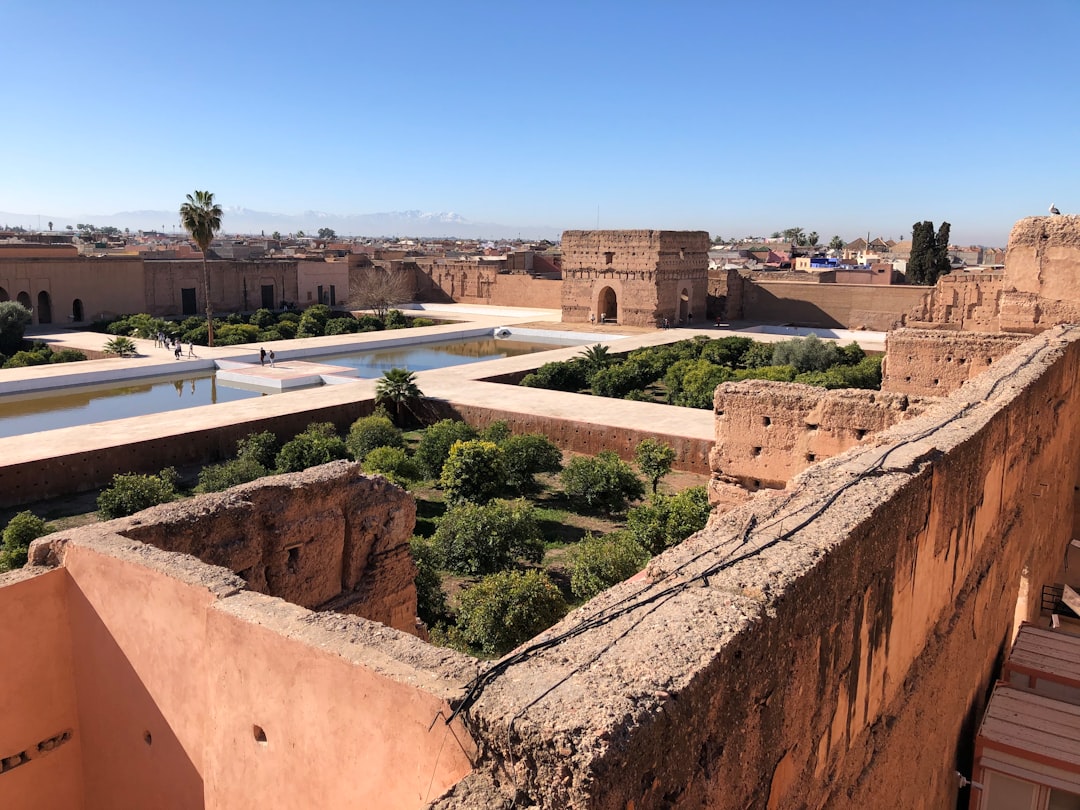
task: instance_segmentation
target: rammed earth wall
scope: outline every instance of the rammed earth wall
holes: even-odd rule
[[[955,770],[968,770],[976,717],[1018,620],[1038,617],[1040,585],[1053,581],[1072,530],[1073,496],[1080,456],[1080,327],[1065,327],[1032,338],[938,404],[880,434],[875,446],[855,448],[806,470],[785,493],[758,498],[714,521],[707,529],[652,561],[645,578],[624,583],[598,597],[541,637],[546,643],[504,663],[467,706],[467,724],[483,743],[487,776],[543,807],[608,808],[947,808],[957,801]],[[438,808],[466,808],[468,799],[450,796]]]

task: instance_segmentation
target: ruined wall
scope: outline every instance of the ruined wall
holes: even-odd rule
[[[278,306],[282,300],[299,302],[297,283],[297,261],[292,259],[261,261],[236,261],[214,260],[208,261],[211,303],[216,313],[257,309],[262,306],[261,286],[274,286],[274,300]],[[148,259],[145,263],[145,311],[154,316],[179,315],[183,312],[182,288],[194,288],[196,297],[196,315],[205,315],[206,304],[203,292],[203,272],[201,260],[158,260]]]
[[[923,290],[927,293],[906,315],[904,322],[909,326],[927,328],[947,328],[980,332],[999,332],[999,300],[1003,286],[1003,276],[999,273],[971,273],[965,271],[941,276],[934,287]]]
[[[1030,217],[1017,221],[1010,234],[1005,263],[1008,286],[1020,292],[1032,293],[1046,299],[1080,304],[1080,215]]]
[[[565,231],[562,236],[562,263],[563,273],[562,300],[563,320],[567,322],[587,322],[591,313],[599,320],[604,308],[602,291],[609,287],[617,298],[617,323],[636,326],[656,326],[666,317],[672,323],[678,323],[681,313],[687,311],[700,321],[704,319],[708,289],[708,233],[703,231],[599,230],[595,231]],[[680,298],[684,291],[688,297],[684,305]]]
[[[409,494],[384,479],[363,474],[358,464],[335,462],[298,473],[268,477],[227,490],[157,507],[103,524],[112,532],[169,551],[185,553],[238,574],[252,591],[270,594],[307,608],[354,614],[408,632],[415,632],[416,603],[415,568],[408,547],[415,521],[415,502]]]
[[[25,569],[0,575],[0,648],[3,652],[3,673],[0,700],[0,807],[66,810],[83,807],[82,739],[73,733],[78,723],[69,620],[66,595],[67,579],[64,572],[41,569]]]
[[[810,465],[839,454],[864,441],[872,441],[874,434],[902,420],[920,414],[929,403],[902,395],[855,389],[829,390],[804,384],[749,380],[718,385],[714,398],[716,421],[716,441],[709,458],[712,477],[709,484],[710,500],[715,506],[728,507],[745,500],[745,494],[764,488],[783,489],[794,476]]]
[[[51,322],[59,326],[67,326],[73,322],[75,299],[81,301],[84,322],[108,315],[145,311],[146,303],[143,287],[143,260],[136,256],[28,258],[8,258],[6,254],[0,260],[0,287],[10,300],[17,300],[20,292],[27,295],[34,310],[33,324],[43,323],[38,305],[40,292],[48,293],[51,306]],[[6,300],[1,292],[0,300]]]
[[[489,303],[493,305],[519,307],[530,307],[556,309],[561,307],[562,282],[561,278],[535,278],[529,275],[515,274],[499,274],[496,278]]]
[[[882,391],[904,394],[939,396],[950,393],[969,379],[980,374],[1026,339],[1020,335],[946,331],[929,331],[921,329],[899,329],[889,333],[886,340],[886,357],[883,365]]]
[[[1071,534],[1073,498],[1080,456],[1080,328],[1060,328],[1033,339],[924,413],[888,429],[873,446],[859,447],[809,468],[784,493],[758,498],[712,522],[707,529],[652,561],[645,578],[622,583],[589,603],[542,636],[548,643],[509,663],[505,674],[490,679],[468,707],[470,727],[483,739],[487,772],[543,807],[644,808],[946,808],[957,803],[955,769],[968,772],[975,722],[1017,621],[1037,618],[1039,586],[1051,581]],[[466,807],[449,797],[438,808]]]
[[[0,775],[0,802],[5,807],[77,808],[118,810],[262,807],[351,807],[420,808],[469,772],[472,743],[459,722],[428,728],[440,711],[446,717],[472,667],[468,659],[450,650],[433,648],[413,637],[355,617],[314,613],[274,598],[245,591],[239,578],[187,556],[165,552],[92,526],[37,540],[31,553],[36,563],[60,566],[47,575],[62,584],[52,599],[34,598],[35,618],[10,628],[17,650],[36,643],[38,612],[45,621],[66,608],[71,630],[66,652],[59,649],[50,663],[56,677],[74,678],[78,717],[63,717],[72,738],[49,755]],[[43,682],[19,691],[17,699],[45,725],[65,704],[52,705],[47,671]],[[75,799],[51,801],[66,781],[51,765],[74,755]],[[20,684],[25,661],[4,657],[4,682]],[[0,578],[0,604],[10,607],[13,601],[9,578]],[[26,780],[27,793],[13,793],[14,777]],[[32,801],[5,801],[26,796]]]
[[[921,300],[928,288],[902,285],[889,286],[798,283],[792,282],[753,281],[744,278],[742,293],[742,317],[746,320],[807,326],[836,327],[885,331],[899,323],[904,315]]]

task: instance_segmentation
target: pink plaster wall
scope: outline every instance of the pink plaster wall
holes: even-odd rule
[[[33,575],[23,571],[0,576],[0,648],[4,665],[0,702],[0,760],[7,760],[24,752],[30,760],[14,767],[5,765],[0,776],[0,808],[34,808],[40,810],[84,808],[81,762],[82,734],[78,722],[66,593],[67,573],[56,569]],[[39,750],[38,745],[70,730],[70,739],[49,750]]]

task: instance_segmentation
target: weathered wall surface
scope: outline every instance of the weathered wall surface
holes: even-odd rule
[[[598,230],[594,231],[565,231],[562,236],[562,302],[563,320],[567,322],[587,322],[591,313],[598,321],[605,308],[603,290],[610,287],[617,299],[617,323],[636,326],[658,326],[665,317],[674,325],[686,314],[695,315],[700,323],[704,318],[708,288],[708,233],[703,231]]]
[[[1076,215],[1030,217],[1017,221],[1011,232],[1005,259],[1007,279],[1010,287],[1020,292],[1033,293],[1043,298],[1080,304],[1080,216]]]
[[[407,492],[381,478],[363,474],[359,466],[342,460],[289,475],[272,476],[219,493],[205,494],[179,503],[162,505],[103,524],[105,530],[166,550],[192,555],[209,564],[227,568],[240,576],[251,590],[276,596],[306,608],[327,609],[359,615],[406,632],[415,632],[416,605],[415,570],[408,546],[415,522],[415,502]]]
[[[294,258],[269,261],[208,261],[211,303],[215,311],[253,310],[262,306],[261,286],[274,286],[274,300],[278,306],[282,300],[299,302],[297,283],[297,262]],[[205,315],[206,304],[203,293],[203,272],[201,260],[152,260],[145,261],[145,308],[140,310],[156,316],[180,314],[183,310],[182,288],[194,288],[196,297],[196,315]],[[342,290],[343,299],[348,291]]]
[[[1080,444],[1080,328],[1059,328],[1033,339],[927,411],[880,434],[878,442],[817,464],[798,477],[789,491],[755,499],[653,561],[645,578],[617,586],[569,616],[542,638],[577,629],[556,645],[532,650],[485,686],[468,710],[470,727],[483,739],[489,771],[543,807],[634,808],[947,808],[957,803],[954,770],[968,769],[974,722],[1017,621],[1038,617],[1040,584],[1051,582],[1071,533]],[[448,798],[439,808],[467,806]]]
[[[65,781],[48,768],[81,747],[81,767],[75,762],[75,777],[84,779],[75,802],[11,803],[3,806],[138,810],[143,808],[340,807],[419,808],[470,772],[471,741],[461,725],[427,727],[460,691],[473,666],[465,656],[430,646],[409,635],[354,617],[314,613],[274,598],[241,590],[243,581],[223,570],[104,531],[77,530],[37,541],[31,553],[36,562],[58,565],[59,594],[32,603],[45,619],[66,606],[71,629],[66,666],[62,648],[49,666],[74,681],[78,704],[71,740],[52,754],[0,775],[0,792],[21,770],[38,797],[46,797]],[[15,645],[37,644],[35,618],[10,629]],[[4,681],[21,683],[20,659],[6,657]],[[56,707],[37,706],[43,723],[65,704],[61,698]],[[11,585],[0,581],[0,604],[11,605]]]
[[[920,329],[899,329],[889,333],[886,340],[887,349],[882,378],[882,390],[900,394],[940,396],[950,393],[969,379],[980,374],[1027,339],[1021,335],[947,331],[931,331]]]
[[[798,283],[794,282],[750,281],[744,278],[742,292],[742,319],[769,323],[788,323],[805,326],[838,327],[857,329],[887,330],[900,322],[904,314],[909,312],[928,291],[925,287],[897,285],[891,286]]]
[[[92,320],[107,314],[118,314],[143,311],[145,307],[143,284],[143,260],[139,257],[103,257],[9,258],[0,256],[0,287],[11,300],[17,300],[20,292],[27,295],[34,310],[33,324],[42,323],[38,296],[43,292],[50,296],[52,323],[65,327],[73,321],[73,304],[77,300],[81,301],[84,320]]]
[[[74,732],[78,725],[76,694],[66,593],[67,577],[63,571],[33,568],[0,575],[0,648],[3,652],[3,687],[0,691],[0,807],[63,810],[83,807],[82,738]]]
[[[741,493],[730,492],[732,486],[749,493],[764,488],[783,489],[794,476],[810,465],[839,454],[860,443],[872,441],[874,434],[902,420],[920,414],[929,403],[908,396],[865,390],[829,390],[804,384],[750,380],[720,384],[715,392],[716,441],[709,457],[711,470],[710,499],[715,505],[731,505],[745,500]]]
[[[498,274],[496,278],[489,303],[493,305],[557,309],[561,308],[561,296],[562,280],[555,278],[535,278],[529,275],[515,274]]]

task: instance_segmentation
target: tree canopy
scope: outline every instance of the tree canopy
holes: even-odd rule
[[[202,255],[203,277],[203,290],[207,318],[208,346],[214,346],[213,315],[210,293],[207,252],[216,234],[221,228],[223,213],[222,207],[214,202],[213,192],[197,190],[185,196],[186,200],[180,207],[179,212],[182,225],[200,249]]]

